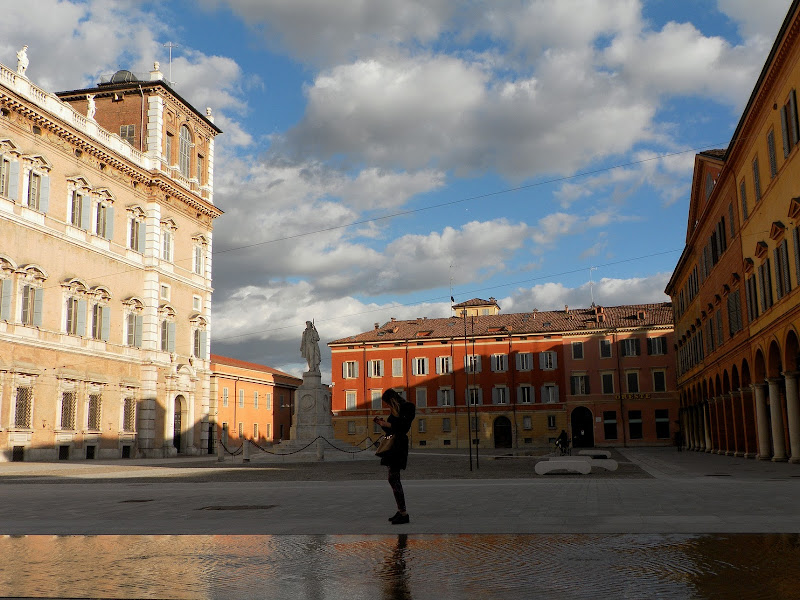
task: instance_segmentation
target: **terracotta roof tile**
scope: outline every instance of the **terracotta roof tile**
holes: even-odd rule
[[[583,308],[555,311],[539,311],[501,315],[490,315],[466,318],[466,325],[470,336],[506,335],[510,332],[516,335],[560,333],[606,329],[663,326],[673,326],[672,303],[664,303],[629,305],[610,307]],[[448,318],[398,320],[390,321],[376,329],[332,341],[329,345],[369,342],[380,342],[403,341],[421,338],[456,338],[464,336],[464,318],[455,316]]]
[[[269,373],[290,379],[299,383],[303,380],[271,367],[259,364],[214,354],[210,354],[210,361],[212,365],[212,371],[214,364],[220,364],[245,369],[249,369]]]
[[[454,304],[452,308],[457,308],[479,306],[497,306],[496,300],[493,297],[489,300],[485,300],[478,298],[474,298],[458,304]]]

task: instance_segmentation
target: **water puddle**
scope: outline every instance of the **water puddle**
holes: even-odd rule
[[[800,539],[799,535],[428,535],[368,536],[0,536],[0,597],[80,598],[183,598],[358,599],[529,598],[589,599],[612,598],[707,599],[716,598],[763,599],[796,597],[800,571]]]

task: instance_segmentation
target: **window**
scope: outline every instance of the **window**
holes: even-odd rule
[[[768,258],[758,267],[759,287],[759,292],[761,299],[761,313],[765,312],[773,305],[772,284],[770,262]]]
[[[172,262],[174,257],[173,250],[173,232],[167,227],[162,227],[161,259],[167,261]]]
[[[370,390],[371,400],[371,405],[372,409],[376,410],[380,410],[382,407],[382,392],[379,388],[378,390]]]
[[[343,373],[342,375],[344,379],[353,379],[358,377],[358,365],[357,361],[345,361],[342,366],[343,368]]]
[[[529,385],[522,385],[519,387],[518,402],[524,404],[528,404],[533,403],[533,388]]]
[[[170,352],[175,352],[175,330],[176,326],[174,322],[165,318],[161,321],[160,328],[160,345],[161,351]]]
[[[266,409],[271,411],[272,407],[272,393],[267,391],[266,396]],[[268,431],[269,433],[269,428]]]
[[[403,373],[403,359],[398,358],[394,358],[392,361],[392,377],[402,377]]]
[[[523,419],[523,429],[526,430],[531,430],[532,428],[532,420],[531,416],[524,416]]]
[[[793,88],[781,109],[781,122],[783,142],[784,157],[788,157],[791,150],[800,140],[800,131],[798,131],[798,122],[796,92]]]
[[[547,425],[548,429],[555,429],[556,427],[556,419],[555,415],[548,415],[547,418]]]
[[[639,375],[637,371],[630,371],[626,373],[627,389],[627,393],[639,393]]]
[[[198,154],[197,159],[197,172],[196,177],[199,184],[202,185],[203,183],[203,177],[205,169],[205,163],[204,156]]]
[[[467,373],[479,373],[481,370],[481,359],[480,355],[476,355],[472,354],[465,357],[465,368]]]
[[[775,145],[774,131],[770,130],[767,135],[767,140],[768,154],[770,170],[770,175],[773,179],[777,174],[777,165]]]
[[[669,413],[668,409],[656,409],[655,412],[656,437],[660,439],[670,439],[670,426]]]
[[[508,403],[508,391],[507,387],[503,386],[492,387],[492,403],[498,405],[504,405]]]
[[[32,404],[33,400],[32,387],[26,386],[17,387],[15,408],[14,427],[18,429],[32,429]]]
[[[617,440],[617,428],[616,411],[603,411],[604,433],[604,438],[607,440]]]
[[[558,386],[554,384],[545,384],[542,386],[541,399],[541,403],[556,403],[559,401],[558,394]]]
[[[580,375],[572,375],[570,379],[571,393],[573,395],[586,395],[590,393],[589,378],[585,373]]]
[[[20,322],[25,325],[40,327],[42,323],[43,293],[43,289],[34,286],[29,284],[25,284],[22,289],[22,297]]]
[[[206,359],[207,337],[207,331],[201,328],[194,328],[192,333],[193,337],[192,342],[193,356],[202,359]]]
[[[642,418],[640,410],[628,410],[629,434],[630,439],[642,439],[643,435],[642,426]]]
[[[123,424],[122,422],[123,431],[130,432],[135,431],[135,400],[130,397],[126,397],[123,402]]]
[[[752,167],[754,182],[754,189],[755,201],[756,203],[760,201],[762,193],[761,194],[760,174],[758,161],[758,157],[755,157],[752,163]]]
[[[266,438],[268,439],[272,439],[271,436],[271,425],[272,424],[268,423],[266,425]]]
[[[648,355],[665,355],[667,352],[667,340],[666,336],[662,336],[657,338],[647,338],[647,347]]]
[[[43,201],[46,196],[43,188],[49,185],[49,182],[47,178],[33,171],[30,171],[28,177],[27,207],[39,211],[46,212],[46,207],[44,201]]]
[[[131,309],[131,312],[128,313],[126,317],[126,344],[131,347],[141,348],[142,343],[143,319],[143,315],[138,312],[133,312],[137,309]]]
[[[4,156],[0,158],[0,196],[13,200],[17,200],[19,171],[19,162],[9,160]]]
[[[583,350],[583,342],[572,342],[572,355],[573,359],[583,359],[584,355]]]
[[[450,432],[451,430],[451,419],[449,418],[443,418],[442,421],[442,431],[445,432]]]
[[[345,392],[345,410],[356,410],[356,391],[351,390]]]
[[[244,428],[243,426],[243,422],[239,422],[238,425],[238,437],[241,438],[243,437],[243,432]]]
[[[417,357],[412,359],[412,374],[418,376],[428,375],[428,358],[422,357]]]
[[[717,332],[717,345],[720,346],[724,343],[723,325],[722,312],[720,309],[716,314]]]
[[[102,427],[101,422],[101,416],[102,398],[101,394],[93,393],[89,395],[89,399],[87,415],[87,428],[91,431],[101,431]]]
[[[613,373],[601,373],[602,391],[603,394],[614,394],[614,378]]]
[[[637,338],[628,338],[630,339],[620,340],[620,347],[622,357],[634,356],[638,356],[641,354],[640,347],[640,340]]]
[[[367,364],[368,370],[368,377],[374,378],[378,378],[384,376],[383,360],[369,360]]]
[[[776,283],[777,299],[779,300],[791,291],[791,284],[788,251],[788,243],[786,239],[783,239],[778,246],[774,249],[774,253],[776,269]]]
[[[259,427],[257,423],[254,423],[253,428],[253,439],[258,439],[259,437]]]
[[[612,345],[610,340],[606,339],[600,339],[600,358],[612,358]]]
[[[128,248],[136,252],[143,254],[145,250],[145,244],[146,240],[145,231],[144,213],[139,209],[130,211],[129,223]]]
[[[355,435],[356,433],[356,426],[355,421],[348,421],[347,424],[347,433],[350,435]]]
[[[740,199],[743,219],[746,220],[748,217],[748,209],[746,193],[745,181],[743,179],[740,183]]]
[[[491,357],[491,370],[494,372],[503,372],[507,371],[508,367],[507,354],[492,354]]]
[[[253,395],[253,399],[254,409],[258,410],[259,392],[254,390]]]
[[[665,371],[661,370],[653,371],[653,392],[666,392],[666,376]]]
[[[427,388],[416,388],[415,392],[416,398],[416,407],[427,407]]]
[[[419,419],[418,420],[418,429],[419,433],[425,433],[426,431],[426,420],[423,418]]]
[[[61,405],[60,422],[59,428],[63,430],[75,430],[76,399],[76,393],[73,391],[66,391],[62,393]]]
[[[11,313],[12,289],[12,280],[9,278],[0,279],[0,320],[10,321]]]
[[[729,330],[730,336],[732,337],[743,328],[742,315],[740,297],[740,290],[737,289],[736,291],[730,294],[727,299]]]
[[[179,169],[181,174],[186,178],[190,178],[190,168],[192,143],[190,130],[186,125],[182,125],[180,129],[179,140]]]
[[[223,407],[228,407],[229,395],[229,390],[227,387],[223,388]]]
[[[547,351],[545,352],[540,352],[539,356],[540,360],[540,368],[544,370],[553,370],[557,368],[557,357],[556,352],[552,351]]]
[[[482,389],[475,387],[469,387],[468,390],[468,401],[470,405],[478,405],[482,404]]]
[[[440,388],[438,391],[438,395],[437,404],[440,406],[453,406],[453,394],[452,389],[448,388]]]
[[[517,367],[517,371],[531,371],[533,368],[533,353],[529,352],[521,352],[516,355]]]
[[[448,374],[452,372],[452,356],[440,356],[436,358],[436,374]]]
[[[132,124],[120,126],[120,132],[119,134],[121,138],[133,146],[135,143],[135,126],[136,125]]]
[[[76,191],[72,191],[69,206],[69,224],[77,228],[88,229],[91,204],[90,200],[83,195]]]
[[[110,310],[108,306],[100,304],[95,304],[92,308],[92,338],[98,340],[109,341],[110,325],[110,318],[109,314]]]
[[[202,244],[199,243],[194,246],[193,253],[193,273],[200,275],[204,275],[205,248]]]
[[[239,394],[238,403],[239,407],[242,408],[244,407],[244,396],[245,392],[242,388],[242,390],[239,390]]]
[[[749,322],[754,321],[759,315],[757,289],[756,276],[752,275],[751,277],[747,278],[745,286],[748,315]]]
[[[202,298],[199,296],[193,296],[192,303],[192,307],[194,311],[201,311],[202,309]]]
[[[81,336],[85,335],[86,325],[86,301],[75,297],[67,297],[66,316],[66,321],[65,330],[67,334]]]
[[[100,237],[109,240],[113,238],[114,207],[110,204],[102,201],[97,204],[94,233]]]

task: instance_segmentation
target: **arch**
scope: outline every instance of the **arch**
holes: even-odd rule
[[[182,453],[186,446],[186,437],[185,433],[188,425],[188,403],[182,394],[178,394],[175,398],[174,403],[173,426],[173,446],[178,453]]]
[[[731,383],[732,389],[736,390],[740,389],[741,385],[740,380],[738,368],[735,363],[731,368]]]
[[[722,394],[726,394],[730,392],[730,380],[727,369],[723,370],[722,385]]]
[[[74,292],[85,292],[89,290],[89,287],[85,280],[76,277],[67,279],[61,284],[65,287],[69,288]]]
[[[745,387],[749,386],[752,382],[750,371],[750,367],[747,359],[743,359],[742,363],[741,380],[741,387]]]
[[[714,393],[713,397],[715,397],[721,394],[722,392],[722,388],[721,379],[719,375],[720,374],[717,374],[714,381]]]
[[[763,383],[767,376],[766,360],[764,356],[763,352],[761,348],[757,349],[754,361],[754,382],[759,383]]]
[[[784,346],[784,358],[783,363],[786,370],[792,371],[796,371],[800,370],[800,342],[798,341],[798,337],[794,329],[790,329],[787,334]]]
[[[122,303],[127,306],[133,309],[137,309],[141,310],[144,309],[144,302],[140,298],[135,296],[132,296],[125,299]]]
[[[579,406],[572,410],[570,420],[572,431],[572,439],[573,447],[577,448],[594,446],[594,419],[591,410],[584,406]]]
[[[769,345],[767,366],[767,376],[770,378],[780,377],[781,373],[783,370],[781,356],[781,352],[777,341],[773,340]]]
[[[501,415],[495,418],[493,425],[494,441],[494,448],[511,448],[513,444],[512,433],[512,425],[510,420],[506,417]]]
[[[0,270],[11,270],[13,271],[18,268],[14,260],[4,254],[0,253]]]
[[[45,280],[48,278],[48,274],[40,265],[36,264],[25,264],[27,265],[22,265],[18,268],[17,272],[23,274],[23,275],[32,277],[36,279]]]
[[[109,301],[112,297],[110,290],[105,286],[101,285],[91,287],[91,292],[96,296],[100,298],[105,301]]]

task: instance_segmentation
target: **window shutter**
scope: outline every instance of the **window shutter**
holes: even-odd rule
[[[560,386],[557,385],[553,386],[553,401],[558,403],[559,399],[559,387]]]
[[[521,384],[517,387],[516,394],[517,402],[519,403],[523,401],[522,388]]]
[[[521,353],[518,352],[515,356],[515,360],[516,370],[519,371],[521,370]]]
[[[385,374],[384,367],[384,361],[382,360],[377,360],[376,362],[378,366],[380,375],[382,378]]]
[[[106,206],[105,227],[105,239],[109,240],[113,239],[114,231],[114,206],[110,204]]]
[[[359,374],[359,365],[358,361],[354,361],[354,377],[357,378],[358,378]]]
[[[176,323],[174,322],[168,322],[168,352],[175,352],[175,345]]]
[[[101,309],[102,326],[101,327],[101,339],[105,341],[109,341],[110,333],[110,308],[107,306],[102,306]]]
[[[208,332],[201,329],[200,334],[200,349],[199,358],[206,359],[207,355],[206,348],[207,348]]]
[[[146,226],[144,221],[141,221],[139,228],[139,233],[137,249],[138,252],[144,254],[145,250],[146,234]]]
[[[481,371],[481,357],[480,355],[476,355],[475,357],[476,361],[476,373],[480,373]]]
[[[417,360],[416,358],[412,358],[412,375],[418,375],[418,371]]]
[[[137,347],[141,347],[142,343],[143,317],[142,315],[135,315],[134,320],[134,345]]]
[[[48,176],[44,175],[40,177],[40,185],[39,210],[44,213],[48,212],[49,204],[49,194],[50,184]]]
[[[587,395],[591,393],[590,388],[590,379],[588,375],[585,378],[585,394],[587,394]]]
[[[343,361],[342,366],[342,378],[345,379],[347,378],[347,361]]]
[[[478,390],[478,403],[479,405],[483,405],[483,390],[484,389],[480,388]]]
[[[790,123],[790,132],[792,143],[793,145],[798,143],[800,136],[800,132],[798,132],[798,121],[797,108],[796,91],[793,89],[790,94],[790,113],[789,117]]]
[[[10,319],[11,297],[11,291],[12,283],[11,279],[2,279],[2,286],[0,289],[0,319],[8,321]]]
[[[545,367],[545,353],[540,351],[539,356],[540,369],[544,369]]]
[[[783,273],[782,273],[784,280],[784,293],[787,294],[791,291],[791,281],[789,265],[788,254],[788,242],[785,238],[781,244],[780,248],[783,259],[782,269]]]
[[[634,340],[635,354],[637,356],[641,355],[641,345],[640,340],[641,339],[637,338]]]
[[[576,377],[571,375],[570,380],[570,391],[571,395],[575,395],[576,391]]]
[[[546,389],[546,387],[548,386],[542,385],[540,389],[540,402],[545,402],[545,398],[547,398]]]
[[[553,352],[552,353],[552,359],[553,369],[557,369],[558,367],[558,357],[557,353]]]
[[[11,161],[9,165],[8,198],[12,200],[18,200],[19,191],[20,163],[16,161]]]
[[[429,366],[429,358],[425,357],[423,360],[423,366],[424,372],[422,373],[426,375],[431,372],[430,371]]]
[[[77,305],[77,335],[81,336],[85,336],[86,332],[86,328],[87,304],[85,300],[79,298]]]
[[[90,198],[86,196],[82,196],[81,203],[81,223],[80,228],[84,230],[89,230],[91,226],[91,215],[92,203]]]
[[[651,338],[647,338],[647,351],[648,355],[652,355],[653,353],[653,345],[652,340]]]
[[[492,388],[492,404],[498,404],[498,400],[499,392],[498,388]]]
[[[788,134],[788,126],[786,110],[786,106],[783,106],[780,111],[781,119],[781,125],[783,145],[784,157],[788,157],[790,152],[791,148],[790,142]]]
[[[442,362],[441,357],[437,357],[436,362],[436,373],[438,374],[442,374]]]
[[[34,306],[33,325],[38,327],[42,325],[43,311],[43,296],[44,290],[40,288],[39,289],[31,287],[30,292],[34,294]]]
[[[499,370],[498,367],[498,358],[500,358],[496,355],[491,355],[490,359],[491,363],[490,367],[492,372],[496,372]]]

